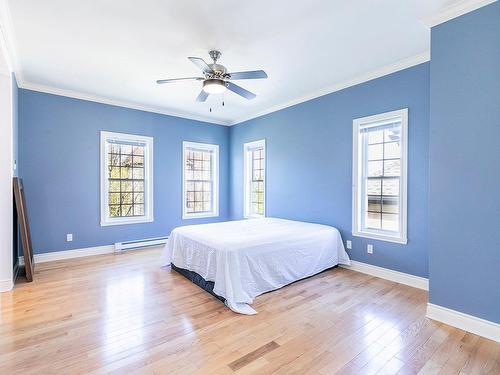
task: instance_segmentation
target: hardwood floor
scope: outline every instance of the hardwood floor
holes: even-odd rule
[[[225,374],[500,374],[500,344],[425,318],[427,292],[344,269],[331,270],[257,298],[254,306],[259,313],[255,316],[244,316],[233,313],[217,300],[168,268],[160,268],[159,250],[146,250],[117,255],[106,255],[36,265],[35,283],[17,285],[13,291],[1,295],[0,347],[0,374]]]

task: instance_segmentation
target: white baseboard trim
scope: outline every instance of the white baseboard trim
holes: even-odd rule
[[[446,324],[498,342],[500,342],[500,324],[486,320],[470,315],[434,304],[428,303],[427,308],[427,317],[429,318]]]
[[[35,264],[60,260],[90,256],[106,254],[114,253],[115,251],[114,245],[106,245],[102,246],[92,247],[60,251],[46,253],[36,254],[35,253],[34,258]],[[19,260],[20,265],[24,265],[24,257],[20,255]]]
[[[9,291],[13,289],[13,281],[10,279],[6,279],[8,280],[0,280],[0,293]]]
[[[429,282],[427,278],[425,278],[385,268],[376,266],[361,262],[351,260],[351,266],[341,265],[341,267],[374,276],[395,282],[428,291],[429,289]]]

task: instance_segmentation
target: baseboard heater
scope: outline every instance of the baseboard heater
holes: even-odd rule
[[[165,237],[160,237],[144,239],[131,241],[118,242],[114,244],[115,252],[121,252],[127,250],[143,248],[148,247],[158,246],[166,244],[167,240],[168,240],[168,236],[163,236]]]

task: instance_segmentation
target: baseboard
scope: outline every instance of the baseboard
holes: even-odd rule
[[[114,245],[105,245],[103,246],[92,247],[60,251],[37,254],[34,255],[34,260],[35,264],[60,260],[90,256],[115,253]],[[24,258],[22,255],[19,259],[19,263],[24,266]]]
[[[461,329],[497,342],[500,342],[500,324],[486,320],[470,315],[434,304],[428,303],[427,308],[427,317],[454,327]]]
[[[5,280],[0,280],[0,293],[2,292],[6,292],[12,290],[14,285],[13,280],[9,279]]]
[[[429,283],[427,278],[425,278],[385,268],[376,266],[361,262],[357,261],[352,261],[350,266],[345,265],[341,265],[341,267],[355,271],[367,274],[381,278],[427,291],[429,290]]]

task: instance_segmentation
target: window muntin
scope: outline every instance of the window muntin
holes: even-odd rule
[[[395,232],[399,232],[399,202],[400,168],[401,159],[400,150],[400,143],[401,123],[398,121],[391,124],[364,128],[361,132],[364,144],[362,149],[363,163],[366,167],[363,171],[362,180],[366,190],[362,198],[362,229],[374,229]]]
[[[183,149],[183,218],[207,217],[218,216],[218,146],[216,145],[187,142],[183,142]]]
[[[153,138],[119,133],[101,132],[101,225],[112,225],[148,222],[153,220],[152,203],[152,156]]]
[[[144,187],[145,183],[144,168],[144,154],[145,144],[132,145],[114,141],[109,145],[107,153],[108,157],[108,182],[109,186],[108,213],[109,217],[119,217],[144,216]]]
[[[252,160],[251,167],[251,172],[250,191],[251,197],[250,214],[258,215],[262,216],[264,213],[264,166],[263,149],[259,149],[250,151]]]
[[[244,184],[245,188],[244,195],[244,217],[261,217],[265,216],[265,140],[261,140],[244,144],[244,157],[245,169]]]
[[[366,237],[402,243],[406,243],[406,166],[407,144],[407,109],[354,120],[353,187],[353,234]]]

